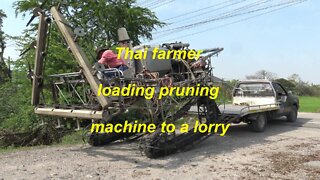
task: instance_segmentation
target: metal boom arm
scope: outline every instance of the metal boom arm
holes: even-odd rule
[[[91,89],[96,93],[98,92],[98,88],[99,82],[97,78],[93,76],[92,71],[93,73],[93,71],[89,62],[85,54],[81,48],[76,42],[75,44],[74,38],[75,36],[68,26],[66,25],[64,17],[59,13],[56,7],[52,7],[51,9],[51,13],[59,29],[70,48],[72,53],[80,66],[82,69],[84,75],[90,85]],[[106,107],[108,104],[107,98],[103,96],[97,96],[98,101],[102,107]]]
[[[32,97],[31,104],[35,106],[39,104],[40,97],[40,93],[41,89],[40,86],[42,82],[43,76],[43,62],[45,55],[46,41],[48,26],[47,22],[45,20],[45,14],[41,12],[39,12],[39,16],[40,20],[38,28],[38,34],[37,38],[36,51],[34,69],[33,83],[32,90]]]

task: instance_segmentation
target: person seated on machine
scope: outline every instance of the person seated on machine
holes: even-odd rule
[[[98,61],[98,63],[102,64],[107,68],[116,68],[122,72],[128,69],[128,65],[126,63],[122,58],[118,59],[116,54],[111,50],[105,50],[101,53],[101,56]]]
[[[118,74],[116,73],[115,73],[113,68],[116,68],[116,70],[120,70],[121,78],[122,76],[127,77],[134,77],[135,73],[135,63],[133,60],[129,59],[124,59],[124,50],[120,57],[118,59],[118,55],[111,50],[104,48],[97,51],[97,57],[96,59],[98,60],[97,67],[101,67],[100,65],[102,64],[106,70],[102,70],[105,77],[119,77],[116,75],[111,75],[114,74]],[[130,44],[130,39],[125,28],[119,28],[118,31],[118,46],[122,47],[129,48]],[[98,69],[102,69],[100,68],[95,68]]]

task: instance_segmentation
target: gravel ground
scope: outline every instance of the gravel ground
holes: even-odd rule
[[[250,132],[246,126],[241,124],[231,126],[225,137],[216,136],[212,136],[202,143],[188,151],[178,153],[158,159],[150,159],[140,154],[137,143],[117,143],[110,146],[102,147],[98,148],[85,145],[46,147],[36,148],[29,150],[14,152],[0,154],[0,179],[105,179],[217,179],[271,179],[319,179],[320,175],[320,114],[306,113],[300,113],[297,123],[288,123],[283,120],[276,120],[269,123],[268,127],[264,133],[258,133]]]

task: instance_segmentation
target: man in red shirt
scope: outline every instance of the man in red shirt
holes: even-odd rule
[[[112,68],[116,68],[122,71],[124,71],[128,69],[128,65],[127,64],[122,58],[118,59],[116,54],[111,50],[106,50],[102,53],[101,57],[98,62],[101,64],[105,65],[105,67]]]
[[[123,54],[121,54],[121,58],[119,59],[117,58],[117,54],[110,50],[103,49],[98,52],[98,55],[99,63],[105,65],[105,67],[112,68],[117,68],[122,71],[124,71],[128,69],[129,67],[132,68],[131,62],[128,62],[131,60],[126,59],[125,61],[123,58]],[[122,47],[129,47],[130,41],[130,39],[127,32],[125,28],[119,28],[118,30],[118,34],[119,46]]]

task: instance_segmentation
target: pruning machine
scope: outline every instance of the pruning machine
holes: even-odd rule
[[[147,157],[154,158],[172,153],[206,139],[210,134],[206,133],[194,133],[192,128],[188,133],[164,133],[160,131],[161,122],[174,123],[179,119],[186,115],[192,106],[197,107],[198,120],[202,123],[223,123],[221,118],[219,109],[214,101],[205,96],[197,97],[180,97],[170,96],[157,99],[157,90],[153,99],[147,100],[143,97],[127,97],[97,96],[99,85],[117,87],[124,87],[129,84],[134,84],[138,86],[158,88],[164,86],[172,86],[189,87],[198,85],[210,87],[214,85],[211,62],[211,58],[221,52],[223,48],[204,49],[199,59],[178,59],[160,60],[149,57],[145,60],[130,60],[130,73],[122,72],[115,68],[106,68],[98,63],[92,64],[81,47],[77,42],[85,34],[81,28],[73,28],[59,11],[59,7],[52,7],[49,15],[39,8],[35,9],[33,15],[39,18],[39,22],[36,42],[30,45],[36,48],[34,67],[29,74],[32,81],[32,105],[35,106],[34,112],[39,115],[59,117],[76,119],[79,126],[79,119],[88,120],[93,123],[123,123],[130,115],[144,123],[153,123],[158,126],[154,133],[89,133],[90,123],[87,127],[85,135],[89,144],[93,146],[101,146],[125,138],[140,139],[139,147]],[[50,23],[54,24],[62,34],[69,50],[80,67],[79,71],[60,74],[54,74],[46,76],[48,84],[44,84],[44,66],[49,45],[47,36]],[[165,43],[158,48],[162,50],[189,50],[189,43]],[[45,102],[42,95],[45,90],[51,94],[51,100]],[[129,37],[124,28],[118,32],[120,36]],[[113,74],[108,77],[104,74]],[[148,49],[152,52],[152,46]]]

